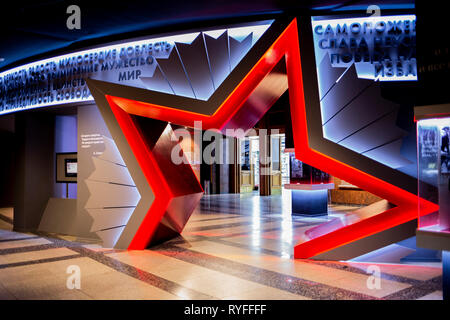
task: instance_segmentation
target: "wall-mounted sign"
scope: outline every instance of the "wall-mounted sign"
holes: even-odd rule
[[[354,64],[359,78],[370,79],[382,81],[394,81],[417,80],[416,51],[416,17],[412,15],[402,15],[400,16],[387,16],[356,18],[334,19],[330,20],[319,17],[313,17],[312,23],[316,60],[318,66],[324,58],[328,59],[333,67],[348,67]]]
[[[97,49],[82,51],[32,63],[6,71],[0,74],[0,113],[6,113],[26,109],[72,102],[76,102],[93,100],[85,81],[87,77],[132,85],[136,85],[137,80],[141,74],[152,74],[155,68],[154,57],[163,57],[168,55],[172,49],[174,39],[158,39],[126,43],[121,45],[108,46]]]
[[[77,183],[77,153],[56,153],[56,183]]]
[[[72,53],[31,63],[0,73],[0,115],[21,110],[84,101],[94,101],[84,79],[90,78],[199,99],[207,100],[214,91],[254,44],[268,28],[273,21],[261,21],[234,27],[162,37],[158,37],[112,45]]]

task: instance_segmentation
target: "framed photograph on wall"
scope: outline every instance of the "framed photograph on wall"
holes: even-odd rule
[[[77,153],[56,153],[56,183],[77,183],[77,173],[78,169],[77,164]]]

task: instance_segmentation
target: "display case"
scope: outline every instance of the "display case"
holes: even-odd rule
[[[309,216],[315,216],[326,215],[328,212],[328,190],[334,189],[334,185],[329,174],[306,164],[296,159],[294,153],[290,153],[290,183],[284,185],[284,189],[291,190],[292,214],[294,215]]]
[[[326,184],[331,183],[331,178],[329,174],[313,167],[302,162],[295,158],[294,153],[290,153],[290,184]]]
[[[417,242],[418,246],[431,249],[444,250],[450,250],[450,152],[449,148],[450,128],[450,115],[445,116],[445,113],[438,113],[430,112],[420,114],[416,107],[417,133],[417,154],[418,176],[418,191],[419,201],[427,200],[439,205],[439,209],[429,214],[422,214],[420,205],[418,219]]]

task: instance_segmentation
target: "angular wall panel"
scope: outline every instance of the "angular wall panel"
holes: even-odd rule
[[[378,84],[374,84],[357,97],[349,104],[326,123],[323,127],[324,136],[335,143],[343,139],[377,119],[391,112],[396,110],[398,106],[385,100],[381,96]]]
[[[145,87],[151,90],[207,101],[230,73],[265,32],[270,25],[271,21],[265,21],[252,26],[239,27],[193,33],[186,37],[180,37],[179,40],[175,40],[174,45],[168,57],[156,57],[158,65],[152,77],[145,76],[139,78]]]
[[[183,67],[183,65],[177,52],[176,48],[173,48],[168,59],[157,59],[159,65],[163,71],[171,87],[174,91],[176,95],[179,95],[192,98],[195,98],[194,93],[189,82]]]
[[[88,179],[90,180],[108,183],[113,183],[126,185],[130,186],[134,186],[134,183],[126,167],[107,161],[100,159],[96,157],[93,157],[94,167],[95,165],[95,171],[90,175]]]
[[[251,48],[253,33],[250,33],[246,38],[241,41],[235,39],[231,37],[229,37],[229,48],[230,62],[231,70],[233,70],[236,66],[238,64]]]
[[[324,124],[334,116],[364,90],[373,84],[373,81],[369,80],[362,80],[357,78],[356,69],[353,65],[324,97],[321,102],[322,123]]]
[[[394,111],[364,128],[354,133],[347,138],[339,142],[339,144],[357,152],[362,153],[382,145],[390,141],[403,138],[408,133],[396,126],[398,112]]]
[[[113,228],[99,231],[95,233],[101,238],[104,247],[110,248],[114,247],[118,240],[120,236],[123,232],[125,228],[124,226],[121,226]]]
[[[207,49],[211,70],[214,85],[216,90],[229,74],[231,72],[229,59],[228,38],[228,32],[224,31],[217,39],[204,33],[205,44],[206,42]]]
[[[93,218],[94,221],[90,230],[95,232],[107,229],[115,228],[119,226],[125,226],[128,222],[129,218],[134,210],[134,207],[127,207],[123,208],[112,208],[90,209],[86,209]]]
[[[136,187],[127,186],[123,185],[108,183],[87,180],[86,183],[91,194],[85,206],[87,209],[92,208],[112,208],[117,207],[136,206],[136,204],[139,200],[140,196],[138,191]]]
[[[125,166],[125,164],[116,145],[113,140],[107,137],[103,136],[103,140],[105,145],[105,148],[102,154],[98,156],[99,159],[107,161],[118,164],[124,166]]]
[[[318,68],[319,76],[318,78],[319,82],[319,95],[321,101],[328,92],[336,83],[336,82],[346,69],[342,68],[332,67],[329,54],[327,53],[323,58]]]
[[[402,138],[392,142],[374,149],[364,153],[362,153],[366,156],[375,160],[386,164],[395,169],[401,167],[406,166],[411,164],[411,162],[405,158],[400,156],[400,150],[402,146]]]
[[[202,34],[199,34],[195,40],[190,44],[176,43],[177,48],[189,79],[197,99],[207,100],[214,91],[214,89],[205,44]]]
[[[175,94],[165,76],[163,75],[159,65],[156,68],[154,73],[152,77],[142,77],[141,75],[140,79],[144,84],[146,88],[157,91],[170,94]]]

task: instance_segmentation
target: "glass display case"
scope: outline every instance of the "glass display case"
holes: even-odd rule
[[[294,153],[290,153],[290,183],[293,184],[297,183],[304,184],[327,184],[332,182],[329,174],[306,164],[296,159]]]
[[[434,119],[425,119],[417,122],[418,178],[418,183],[419,197],[439,204],[439,210],[433,213],[426,215],[419,215],[419,228],[424,228],[435,231],[446,232],[450,232],[450,155],[449,148],[450,126],[450,117],[446,118]]]
[[[450,247],[450,152],[449,148],[450,128],[450,116],[448,117],[425,118],[417,120],[417,154],[418,176],[418,189],[419,201],[427,200],[439,205],[439,209],[434,212],[427,214],[421,213],[421,206],[419,206],[419,211],[417,237],[417,241],[419,246],[432,249],[443,250],[448,250]]]
[[[417,154],[418,176],[418,190],[419,202],[430,201],[438,205],[437,211],[426,214],[422,211],[422,203],[419,203],[418,228],[416,232],[416,241],[417,247],[442,251],[443,285],[443,296],[444,300],[448,300],[450,296],[450,152],[449,148],[450,130],[450,104],[439,104],[429,106],[415,107],[414,113],[417,124]]]

